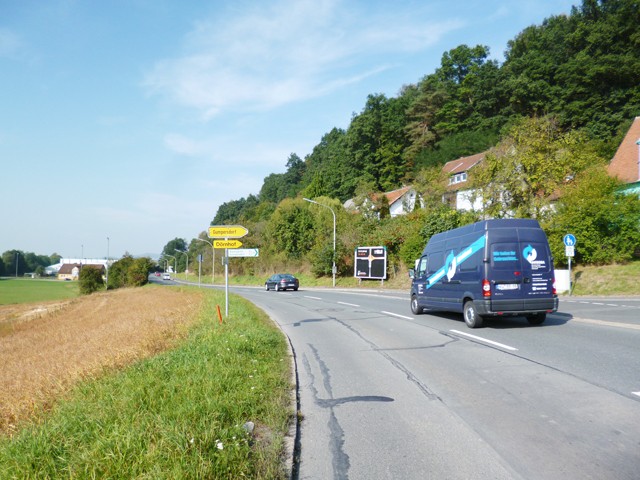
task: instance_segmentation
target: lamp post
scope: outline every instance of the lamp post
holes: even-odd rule
[[[330,210],[333,216],[333,251],[332,272],[332,276],[333,288],[336,284],[336,266],[335,262],[336,252],[336,217],[335,213],[333,209],[327,205],[323,204],[307,198],[303,198],[303,200],[326,208]]]
[[[174,250],[177,252],[184,253],[186,256],[185,273],[185,281],[187,281],[188,260],[188,254],[186,250],[184,251],[177,249]]]
[[[215,282],[215,249],[213,243],[203,239],[198,238],[194,239],[200,241],[207,243],[212,247],[212,286]]]
[[[108,282],[109,262],[109,246],[110,240],[108,236],[106,237],[107,241],[107,253],[106,266],[105,264],[106,270],[106,282],[105,289],[108,290]]]
[[[18,272],[19,256],[19,252],[16,251],[16,275],[15,273],[16,279],[18,276]]]
[[[167,254],[164,254],[164,256],[174,258],[174,273],[178,274],[177,273],[177,260],[176,256],[171,255]]]

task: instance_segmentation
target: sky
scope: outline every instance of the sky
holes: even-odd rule
[[[580,0],[201,0],[0,0],[0,253],[14,249],[46,256],[55,253],[67,258],[119,258],[123,255],[159,255],[168,242],[179,237],[189,242],[208,228],[221,204],[258,194],[267,175],[285,172],[287,160],[293,152],[303,160],[333,127],[347,129],[353,115],[361,112],[370,93],[396,97],[404,85],[415,84],[439,67],[442,54],[460,45],[487,45],[494,60],[503,61],[508,42],[529,25],[538,25],[552,15],[567,14]]]

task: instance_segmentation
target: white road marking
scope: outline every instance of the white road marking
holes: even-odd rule
[[[410,320],[412,320],[415,318],[411,317],[410,317],[386,311],[381,311],[381,313],[399,318]]]
[[[451,332],[483,342],[489,344],[503,348],[510,351],[517,351],[518,349],[513,347],[496,342],[480,337],[463,332],[456,330],[450,330]]]
[[[337,303],[342,305],[356,307],[360,307],[360,305],[358,305],[350,303],[338,301]]]
[[[631,392],[632,394],[637,396],[640,397],[640,391],[636,392]]]
[[[606,304],[598,302],[594,302],[591,304],[596,305],[603,306]]]
[[[305,295],[304,297],[306,298],[318,300],[322,300],[322,298],[318,297],[311,296]]]
[[[615,327],[631,329],[636,330],[640,330],[640,325],[636,324],[632,324],[619,322],[615,322],[602,320],[598,320],[576,317],[571,319],[572,322],[578,322],[598,325]]]

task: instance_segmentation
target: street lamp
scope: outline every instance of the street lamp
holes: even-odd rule
[[[19,252],[16,251],[16,275],[15,273],[16,279],[18,276],[18,272],[19,256]]]
[[[211,245],[212,249],[212,284],[216,283],[215,282],[215,276],[214,278],[215,272],[215,249],[213,244],[213,240],[211,243],[207,240],[196,238],[195,240],[201,241]]]
[[[167,254],[164,254],[164,256],[174,258],[174,273],[177,274],[177,260],[176,256],[171,255]]]
[[[107,252],[106,269],[106,284],[105,289],[108,290],[108,281],[109,261],[109,246],[110,240],[108,236],[106,237],[107,241]]]
[[[336,251],[336,217],[335,213],[333,209],[327,205],[323,204],[307,198],[303,198],[303,200],[326,208],[330,210],[333,216],[333,253],[332,272],[333,288],[336,284],[336,267],[335,263]]]
[[[177,252],[184,253],[186,256],[185,273],[185,282],[187,279],[188,261],[188,254],[186,250],[184,251],[177,249],[174,250]]]

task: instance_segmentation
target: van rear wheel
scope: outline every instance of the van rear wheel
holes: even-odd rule
[[[527,319],[530,325],[539,325],[543,324],[546,319],[546,314],[547,313],[543,312],[542,313],[538,313],[533,315],[527,316]]]
[[[423,313],[423,309],[419,306],[416,294],[411,297],[411,310],[413,314],[418,315]]]
[[[483,326],[483,319],[478,313],[472,300],[465,301],[463,308],[463,314],[466,325],[470,328],[479,328]]]

